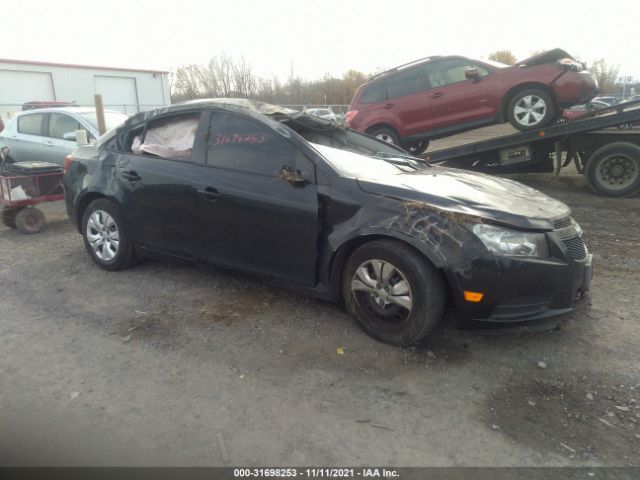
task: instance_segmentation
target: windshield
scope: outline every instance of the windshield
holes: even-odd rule
[[[115,127],[119,125],[129,118],[128,116],[122,113],[118,112],[105,112],[106,131],[110,130]],[[87,121],[98,131],[97,117],[95,112],[86,112],[77,114]]]
[[[319,144],[310,143],[341,176],[349,178],[370,179],[375,179],[381,176],[412,172],[422,169],[426,166],[421,164],[414,158],[400,154],[392,155],[385,153],[379,152],[379,156],[366,156],[350,151]]]

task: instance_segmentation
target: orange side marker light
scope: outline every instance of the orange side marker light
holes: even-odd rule
[[[464,297],[466,301],[475,303],[479,302],[483,299],[484,295],[484,294],[480,292],[464,291]]]

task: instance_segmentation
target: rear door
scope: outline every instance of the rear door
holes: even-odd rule
[[[200,169],[198,212],[202,215],[199,236],[202,240],[203,256],[216,263],[308,285],[314,285],[317,250],[318,203],[313,164],[294,144],[270,126],[244,114],[215,109],[211,114],[206,153],[206,166]],[[301,172],[308,180],[306,184],[290,184],[280,172],[283,167]],[[286,135],[290,131],[278,126]]]
[[[424,64],[391,74],[387,83],[387,99],[381,107],[385,109],[395,118],[400,130],[399,135],[406,136],[430,130],[432,122],[430,107],[430,101],[427,90],[428,87]]]
[[[11,132],[7,134],[7,143],[11,150],[11,155],[16,162],[31,161],[49,161],[51,154],[51,145],[47,144],[47,137],[45,136],[46,122],[46,113],[35,113],[20,114],[16,119],[15,131]]]
[[[203,136],[198,134],[201,112],[191,112],[151,120],[144,130],[129,135],[134,144],[132,152],[122,152],[116,157],[115,174],[123,199],[123,208],[128,226],[136,242],[147,249],[186,258],[197,257],[199,252],[199,230],[198,197],[196,186],[199,182],[198,164],[203,164],[205,143]],[[180,135],[182,146],[178,149],[174,140]],[[191,148],[184,148],[187,142]]]
[[[432,128],[437,129],[450,127],[473,122],[479,122],[497,116],[499,101],[496,88],[491,83],[491,72],[486,68],[467,59],[461,58],[449,58],[432,62],[427,65],[427,75],[431,88],[429,92],[431,114],[433,121]],[[470,67],[474,67],[480,72],[480,78],[476,80],[466,78],[465,70]]]

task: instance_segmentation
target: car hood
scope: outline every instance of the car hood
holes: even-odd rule
[[[569,216],[571,212],[568,206],[534,189],[515,181],[456,169],[441,167],[431,167],[420,171],[395,175],[386,175],[382,178],[375,178],[374,174],[368,174],[366,178],[358,178],[357,182],[361,189],[368,193],[414,202],[421,202],[437,208],[491,220],[498,223],[525,229],[553,230],[553,221]]]
[[[564,50],[559,48],[546,51],[517,62],[514,66],[519,67],[532,66],[545,64],[557,61],[566,58],[573,60],[575,60],[571,55]]]

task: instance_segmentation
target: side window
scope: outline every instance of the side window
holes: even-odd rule
[[[299,169],[306,173],[313,172],[313,164],[296,148],[274,131],[261,123],[250,118],[230,112],[212,111],[207,152],[207,164],[210,166],[258,174],[272,177],[278,175],[284,166]]]
[[[44,133],[42,131],[43,121],[46,114],[33,114],[21,115],[18,119],[18,132],[20,133],[40,136]]]
[[[462,58],[454,58],[435,62],[427,67],[427,73],[429,81],[432,87],[438,87],[467,80],[465,73],[466,69],[471,67],[476,68],[481,76],[485,76],[490,73],[485,67]]]
[[[50,113],[49,122],[49,131],[48,136],[53,138],[64,139],[64,135],[68,133],[75,133],[75,130],[84,129],[77,120],[65,114],[59,113]]]
[[[385,81],[383,80],[371,84],[365,87],[360,97],[360,103],[367,104],[377,103],[384,100]]]
[[[395,98],[415,93],[426,88],[424,71],[424,67],[420,66],[400,71],[394,74],[389,78],[387,90],[389,100],[390,99]]]
[[[135,154],[143,154],[165,158],[181,160],[191,160],[196,136],[201,113],[189,113],[162,118],[149,122],[145,134],[141,128],[132,131],[127,141],[131,141],[130,150]]]

